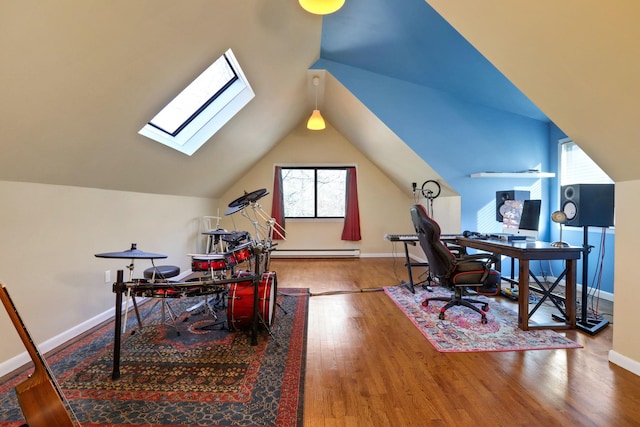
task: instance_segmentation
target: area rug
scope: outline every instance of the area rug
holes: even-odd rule
[[[426,308],[421,304],[428,296],[451,295],[448,291],[436,287],[432,293],[422,288],[415,288],[415,295],[403,287],[384,287],[385,292],[409,319],[439,352],[477,352],[533,350],[573,348],[580,348],[581,346],[552,330],[535,330],[523,331],[517,327],[517,313],[491,299],[481,296],[477,299],[486,299],[489,303],[489,310],[486,315],[488,320],[487,324],[481,324],[479,313],[462,307],[454,307],[448,310],[444,320],[439,319],[440,308],[446,303],[432,300]]]
[[[51,369],[78,420],[85,427],[162,426],[238,426],[302,426],[302,417],[308,300],[308,289],[287,289],[293,296],[278,295],[275,315],[270,334],[262,327],[256,345],[251,345],[250,331],[231,332],[224,325],[207,328],[212,322],[210,314],[184,311],[198,301],[191,298],[168,300],[173,310],[180,315],[176,321],[177,331],[172,326],[159,322],[162,304],[158,304],[144,322],[144,327],[139,330],[134,316],[129,318],[126,333],[122,335],[120,366],[120,380],[111,380],[113,356],[113,323],[106,325],[48,358]],[[27,372],[0,385],[0,426],[19,426],[25,422],[14,391],[15,386],[26,379]],[[154,304],[146,303],[140,309],[150,311]]]

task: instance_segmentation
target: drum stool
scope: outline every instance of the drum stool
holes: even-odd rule
[[[176,276],[180,274],[180,269],[178,266],[168,265],[161,265],[159,266],[155,266],[145,269],[143,274],[145,279],[168,279]],[[175,313],[165,298],[161,298],[162,301],[157,301],[151,309],[152,310],[158,302],[161,302],[162,306],[162,323],[167,324],[165,320],[167,314],[171,321],[171,326],[173,326],[179,336],[180,335],[175,320],[177,317]]]
[[[143,274],[145,279],[152,279],[156,278],[161,279],[166,279],[174,277],[180,274],[180,269],[178,266],[168,265],[162,265],[158,266],[154,266],[146,269]]]

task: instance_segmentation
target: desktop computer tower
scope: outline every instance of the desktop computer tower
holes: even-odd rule
[[[503,222],[503,218],[502,211],[505,201],[510,200],[524,201],[530,198],[530,191],[508,190],[503,191],[496,191],[496,221]]]
[[[561,198],[560,208],[567,216],[567,220],[566,225],[573,226],[591,226],[608,227],[614,225],[614,184],[572,184],[563,186],[562,185],[560,194]]]

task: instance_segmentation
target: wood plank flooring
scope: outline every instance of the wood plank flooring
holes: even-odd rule
[[[310,299],[304,405],[304,427],[404,426],[640,426],[640,377],[608,362],[608,352],[611,348],[613,324],[594,336],[575,331],[565,331],[566,336],[583,345],[583,349],[476,353],[438,353],[384,293],[373,291],[383,286],[394,286],[407,277],[401,258],[363,258],[359,259],[327,260],[272,259],[271,270],[277,272],[279,290],[285,292],[287,288],[309,288],[313,295]],[[514,304],[503,297],[497,297],[496,303]]]

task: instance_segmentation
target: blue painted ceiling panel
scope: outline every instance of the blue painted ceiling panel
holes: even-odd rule
[[[358,68],[393,78],[445,91],[468,102],[477,103],[547,122],[548,118],[515,86],[432,8],[423,0],[347,0],[343,8],[337,12],[323,18],[321,58]]]

